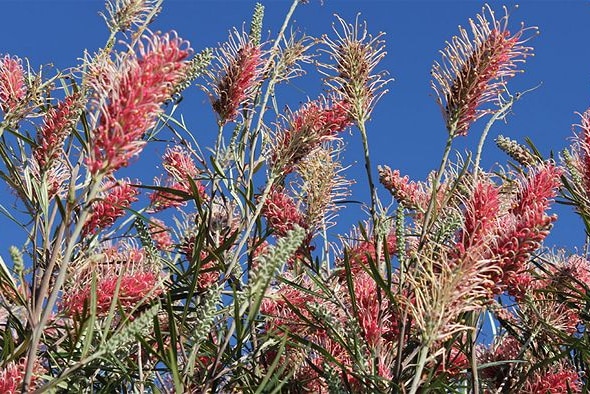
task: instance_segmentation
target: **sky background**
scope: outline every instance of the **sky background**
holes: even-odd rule
[[[389,165],[416,180],[423,180],[429,172],[438,167],[446,138],[446,130],[430,86],[430,71],[433,61],[440,59],[438,51],[444,48],[445,42],[458,32],[458,25],[467,26],[468,20],[480,12],[484,3],[477,1],[380,1],[312,0],[296,9],[295,26],[307,34],[315,36],[330,32],[335,13],[352,22],[359,11],[373,33],[386,32],[388,54],[380,66],[394,79],[388,86],[390,91],[378,104],[368,128],[373,165]],[[511,12],[510,29],[515,32],[523,21],[526,26],[538,26],[541,33],[530,42],[535,54],[523,67],[526,71],[509,82],[512,93],[540,86],[517,102],[507,124],[497,123],[491,131],[481,166],[488,170],[498,169],[496,162],[506,163],[507,157],[495,147],[493,140],[499,133],[522,142],[529,136],[544,155],[561,150],[569,144],[573,124],[579,121],[578,112],[583,112],[590,104],[590,53],[587,49],[590,35],[590,1],[523,1],[516,10],[513,3],[489,2],[499,16],[503,15],[502,5],[506,4]],[[29,59],[34,68],[51,63],[59,70],[77,65],[85,50],[94,51],[103,45],[108,37],[108,29],[98,13],[103,9],[103,1],[76,0],[64,1],[0,1],[2,20],[0,24],[0,52]],[[198,51],[226,40],[229,30],[246,22],[247,29],[255,1],[202,0],[190,1],[167,0],[152,30],[175,30]],[[203,146],[210,145],[216,131],[215,120],[207,98],[197,87],[190,87],[180,108],[190,129]],[[346,176],[357,180],[352,199],[369,202],[359,134],[354,130],[346,135],[347,151],[343,162],[352,166]],[[559,219],[547,246],[562,245],[570,249],[582,246],[584,239],[582,223],[569,210],[558,207]],[[300,82],[295,81],[281,91],[294,103],[316,98],[321,91],[320,77],[316,75]],[[273,37],[277,32],[291,1],[263,1],[266,9],[263,37]],[[8,261],[8,247],[12,244],[22,245],[24,234],[15,235],[11,223],[2,217],[0,221],[0,254]],[[486,121],[484,117],[454,147],[460,152],[475,148]],[[346,232],[351,225],[367,217],[351,208],[341,212],[342,225],[335,230]],[[127,174],[149,181],[158,171],[136,165]],[[1,186],[0,203],[9,208],[14,199],[7,187]],[[156,158],[164,152],[165,146],[156,147]],[[381,190],[384,203],[390,202],[390,197]]]

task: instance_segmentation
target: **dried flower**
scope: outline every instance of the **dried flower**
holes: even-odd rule
[[[24,71],[21,58],[6,55],[0,58],[0,107],[5,114],[16,108],[22,101],[25,97],[27,90],[25,82]]]
[[[334,27],[337,39],[333,40],[324,35],[323,42],[327,47],[326,51],[333,60],[335,64],[322,64],[328,77],[327,82],[331,89],[339,93],[341,98],[350,105],[349,109],[351,118],[358,122],[364,122],[369,118],[375,104],[386,91],[383,87],[390,81],[384,78],[385,72],[375,73],[374,70],[386,54],[384,47],[384,42],[380,39],[385,33],[380,33],[375,37],[368,34],[366,22],[359,24],[358,17],[354,24],[347,24],[341,17],[336,16],[343,32]]]
[[[470,38],[469,34],[464,28],[460,28],[460,36],[455,36],[443,51],[441,63],[435,62],[432,69],[433,80],[431,84],[438,97],[448,132],[453,136],[466,135],[472,123],[493,110],[480,108],[487,103],[499,103],[500,95],[505,89],[506,80],[516,74],[518,64],[531,55],[532,48],[523,45],[528,39],[522,37],[527,29],[522,28],[512,35],[507,28],[509,16],[507,12],[500,20],[496,20],[494,13],[488,5],[477,17],[477,21],[469,20],[473,38]]]
[[[349,105],[342,101],[331,102],[324,98],[319,100],[307,102],[297,112],[289,112],[286,117],[286,125],[277,131],[271,150],[271,162],[274,169],[284,175],[290,173],[298,163],[315,149],[319,147],[322,142],[336,139],[338,134],[353,123],[349,115]]]
[[[129,159],[139,154],[145,144],[142,138],[145,132],[155,125],[157,117],[162,111],[161,105],[171,96],[177,83],[183,80],[187,67],[186,59],[191,52],[188,42],[182,40],[173,34],[144,36],[138,45],[139,58],[132,52],[119,55],[118,67],[107,61],[101,62],[102,70],[94,70],[93,76],[87,80],[98,97],[97,104],[100,115],[98,125],[92,134],[91,150],[87,163],[90,172],[94,174],[100,173],[109,174],[127,164]]]
[[[102,14],[109,28],[113,32],[119,31],[123,32],[131,28],[132,25],[139,26],[150,23],[152,21],[147,19],[156,15],[159,11],[158,1],[154,0],[108,0],[106,3],[106,9],[109,16]]]
[[[241,107],[245,108],[250,104],[261,77],[261,68],[263,61],[261,47],[250,39],[247,34],[234,31],[227,42],[221,45],[216,52],[217,63],[212,73],[209,92],[209,96],[213,107],[218,116],[218,121],[221,125],[235,120]]]
[[[139,191],[127,181],[108,181],[104,186],[105,192],[99,196],[97,201],[93,202],[91,208],[91,212],[84,226],[83,231],[83,235],[95,234],[100,230],[111,226],[117,218],[121,217],[125,213],[125,209],[129,208],[132,203],[138,200],[137,197]]]

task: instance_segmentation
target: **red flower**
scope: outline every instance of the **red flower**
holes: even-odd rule
[[[126,165],[131,157],[138,155],[146,142],[141,140],[145,132],[155,125],[158,116],[162,111],[161,105],[169,98],[176,84],[183,80],[187,67],[186,59],[191,52],[188,42],[182,40],[175,35],[167,35],[144,37],[147,45],[140,41],[139,47],[140,59],[134,53],[122,54],[119,69],[109,69],[108,62],[105,63],[101,78],[92,79],[93,88],[101,100],[97,103],[100,111],[98,126],[93,132],[90,156],[87,161],[90,172],[94,174],[101,172],[108,174]]]

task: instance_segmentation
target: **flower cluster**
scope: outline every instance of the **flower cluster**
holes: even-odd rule
[[[183,80],[187,67],[186,59],[191,53],[188,42],[184,41],[173,34],[158,35],[154,34],[143,39],[138,46],[139,57],[133,52],[121,54],[116,65],[112,61],[104,60],[98,66],[100,77],[90,79],[89,83],[97,96],[96,105],[99,111],[98,125],[92,134],[90,155],[87,160],[89,171],[94,174],[101,173],[108,174],[128,164],[129,159],[139,154],[145,144],[142,138],[147,131],[156,124],[157,117],[162,111],[161,105],[170,97],[176,84]]]

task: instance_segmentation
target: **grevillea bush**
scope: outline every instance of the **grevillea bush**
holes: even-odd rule
[[[65,71],[34,71],[26,61],[9,54],[0,56],[0,175],[16,197],[15,207],[26,215],[18,223],[24,242],[10,248],[11,262],[0,261],[1,392],[304,393],[413,393],[439,392],[492,393],[585,393],[590,348],[585,329],[589,319],[590,262],[585,255],[546,250],[543,244],[557,218],[551,209],[556,200],[572,205],[590,235],[590,110],[582,114],[570,148],[545,159],[535,148],[501,136],[495,140],[512,166],[492,173],[480,167],[483,142],[496,121],[504,121],[523,94],[509,94],[506,83],[520,72],[531,53],[536,28],[512,27],[506,10],[486,6],[446,46],[432,68],[432,86],[448,136],[439,165],[425,181],[412,180],[383,163],[371,163],[367,137],[372,112],[390,81],[380,64],[386,53],[382,34],[371,34],[365,22],[335,18],[333,30],[316,39],[289,28],[294,12],[306,1],[294,0],[280,30],[262,41],[264,6],[256,5],[249,29],[234,30],[219,48],[197,52],[175,32],[163,33],[148,30],[162,3],[155,0],[109,0],[104,15],[110,34],[104,47]],[[357,226],[336,237],[331,235],[352,184],[341,158],[347,131],[360,134],[363,145],[358,155],[364,162],[370,198]],[[182,91],[201,88],[219,125],[213,147],[201,147],[200,136],[187,128],[180,115]],[[317,73],[324,84],[321,97],[297,97],[300,107],[279,109],[281,86],[307,73]],[[146,170],[142,154],[152,144],[168,141],[153,181],[129,178],[128,167]],[[486,122],[478,146],[461,157],[453,153],[454,142],[469,134],[474,122]],[[492,344],[480,340],[485,321],[491,322]]]

